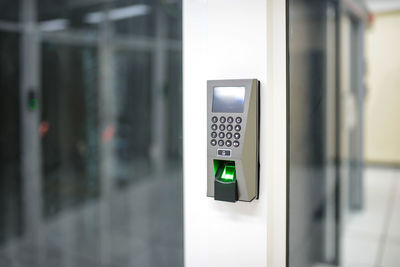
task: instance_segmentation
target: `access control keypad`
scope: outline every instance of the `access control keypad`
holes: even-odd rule
[[[236,148],[240,146],[239,138],[240,140],[241,135],[240,135],[242,119],[240,116],[235,117],[229,116],[228,117],[222,116],[213,116],[211,119],[212,124],[211,125],[211,139],[210,143],[212,146],[227,147],[232,147],[232,146]]]

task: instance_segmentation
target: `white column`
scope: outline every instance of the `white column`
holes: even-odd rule
[[[285,266],[286,250],[286,127],[286,19],[285,0],[213,0],[185,0],[183,13],[184,53],[184,97],[184,206],[185,266]],[[229,203],[216,201],[212,198],[206,197],[206,162],[207,156],[206,115],[206,81],[210,79],[246,79],[257,78],[261,83],[260,198],[249,203],[243,202]]]

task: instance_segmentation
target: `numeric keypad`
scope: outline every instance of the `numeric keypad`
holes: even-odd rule
[[[223,116],[212,116],[211,121],[211,138],[210,145],[215,146],[223,147],[224,146],[229,147],[234,146],[232,147],[236,148],[240,146],[241,133],[240,135],[241,129],[242,118],[239,116],[234,117],[230,116],[227,117]],[[225,125],[226,121],[229,125]],[[234,138],[234,140],[230,139]]]

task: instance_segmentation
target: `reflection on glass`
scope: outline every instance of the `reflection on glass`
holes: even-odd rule
[[[2,178],[0,186],[0,265],[9,266],[122,266],[183,266],[182,125],[182,92],[181,1],[74,1],[55,1],[38,0],[36,6],[21,0],[21,8],[30,14],[23,23],[36,25],[35,31],[29,34],[16,28],[15,33],[4,33],[0,22],[0,56],[4,64],[0,67],[1,92],[4,103],[0,121],[6,130],[0,132],[1,160],[0,174]],[[38,108],[30,110],[25,97],[29,91],[36,92]],[[25,60],[19,64],[20,52]]]
[[[336,194],[337,187],[336,180],[337,170],[336,159],[337,145],[336,102],[337,88],[335,72],[336,66],[336,21],[337,3],[329,0],[289,0],[289,31],[291,35],[289,45],[289,89],[290,101],[289,140],[289,227],[288,231],[289,239],[289,267],[307,267],[338,263],[338,210]]]
[[[399,224],[392,217],[396,216],[396,206],[398,186],[397,179],[398,171],[385,165],[364,167],[364,120],[365,80],[364,45],[367,25],[371,23],[364,19],[368,14],[364,8],[364,1],[345,1],[339,7],[337,1],[325,0],[291,0],[289,6],[289,31],[291,35],[289,44],[290,112],[289,229],[289,265],[298,267],[315,266],[398,266],[398,257],[393,253],[387,252],[394,247],[390,240],[395,237]],[[386,105],[374,99],[374,105]],[[381,36],[374,30],[379,37],[379,43],[383,42]],[[385,26],[385,33],[389,27]]]

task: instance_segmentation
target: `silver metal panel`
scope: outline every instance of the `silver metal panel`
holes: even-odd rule
[[[258,197],[258,143],[259,115],[258,108],[259,88],[257,79],[242,79],[238,80],[211,80],[207,82],[207,196],[214,197],[214,179],[213,160],[230,160],[235,162],[236,172],[236,177],[238,188],[238,199],[242,201],[250,201]],[[236,148],[232,146],[228,147],[225,145],[221,147],[217,145],[212,147],[211,143],[211,125],[213,124],[211,120],[213,116],[225,116],[226,118],[230,116],[234,118],[238,117],[242,117],[241,128],[238,132],[240,135],[239,141],[240,145]],[[222,113],[212,112],[213,92],[214,87],[245,87],[245,91],[244,108],[243,113]],[[231,157],[221,156],[217,154],[217,149],[232,149]],[[236,132],[234,129],[232,132]]]

